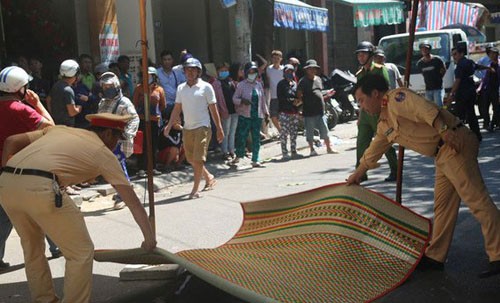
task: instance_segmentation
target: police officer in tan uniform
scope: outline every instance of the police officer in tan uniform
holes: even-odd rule
[[[435,190],[434,221],[431,241],[418,267],[423,270],[443,270],[451,242],[461,198],[481,225],[486,251],[490,261],[488,269],[480,274],[480,279],[500,273],[500,214],[486,189],[477,161],[479,143],[477,137],[454,116],[446,110],[440,110],[436,104],[421,97],[407,88],[401,88],[389,91],[387,83],[381,75],[367,75],[357,84],[356,97],[364,110],[372,114],[380,114],[376,136],[363,155],[359,166],[347,180],[347,184],[359,184],[362,177],[368,170],[378,166],[377,162],[394,142],[413,150],[423,155],[435,158],[436,171]]]
[[[94,248],[81,212],[64,190],[67,186],[91,180],[100,175],[114,186],[129,208],[144,237],[143,248],[151,251],[157,244],[146,214],[138,198],[126,178],[117,159],[112,152],[118,141],[122,137],[126,124],[132,116],[119,116],[107,113],[86,115],[91,124],[91,129],[87,130],[62,126],[54,126],[31,132],[11,136],[6,139],[2,156],[2,172],[0,176],[0,202],[13,224],[20,238],[25,260],[27,278],[33,302],[61,302],[55,293],[48,263],[44,253],[45,247],[43,235],[47,234],[60,248],[66,261],[64,288],[64,302],[81,303],[90,301],[92,282],[92,269]]]

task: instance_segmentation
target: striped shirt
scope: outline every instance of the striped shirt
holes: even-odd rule
[[[128,158],[133,152],[133,141],[137,132],[139,125],[139,118],[134,106],[131,101],[126,97],[124,96],[118,101],[111,99],[101,99],[99,104],[98,113],[113,113],[113,110],[116,104],[116,102],[120,102],[115,113],[115,114],[120,115],[130,115],[134,117],[127,123],[124,133],[127,137],[127,140],[120,140],[122,150]]]

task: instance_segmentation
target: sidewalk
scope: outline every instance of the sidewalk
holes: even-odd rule
[[[71,196],[75,202],[81,209],[84,212],[104,210],[112,210],[114,204],[112,197],[115,192],[114,188],[109,184],[102,184],[98,185],[94,185],[88,188],[82,188],[79,196]],[[192,168],[188,165],[184,170],[168,172],[153,177],[154,193],[158,192],[167,188],[178,185],[192,182],[193,178]],[[206,164],[207,169],[217,177],[223,175],[230,174],[236,170],[240,171],[252,168],[249,161],[241,161],[244,163],[248,162],[248,165],[240,165],[237,169],[226,164],[222,159],[220,152],[210,151],[208,157]],[[334,130],[330,132],[330,138],[333,148],[339,151],[348,148],[352,148],[351,143],[356,142],[352,137],[352,129],[353,127],[352,122],[336,126]],[[262,162],[277,161],[281,160],[281,148],[279,139],[272,140],[263,140],[260,151],[260,158]],[[135,191],[141,201],[145,200],[144,195],[147,199],[147,178],[138,178],[134,176],[131,179]],[[299,153],[306,157],[309,155],[308,145],[304,136],[300,133],[297,139],[297,149]],[[316,147],[317,150],[321,151],[326,147]]]

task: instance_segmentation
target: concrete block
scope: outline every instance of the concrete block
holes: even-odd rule
[[[179,265],[175,264],[164,264],[162,265],[127,265],[120,273],[120,281],[148,280],[173,280],[177,277],[177,273],[179,269]]]
[[[72,196],[68,196],[72,199],[76,206],[80,208],[83,202],[83,200],[81,196],[79,195],[70,195]]]
[[[100,194],[96,191],[82,191],[80,194],[80,195],[84,201],[88,201],[91,202],[96,198],[100,196]]]
[[[97,192],[103,196],[105,196],[116,193],[116,190],[110,185],[106,185],[108,186],[104,186],[98,189],[97,188]]]

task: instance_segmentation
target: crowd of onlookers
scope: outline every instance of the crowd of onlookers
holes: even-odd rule
[[[133,76],[130,72],[130,58],[125,55],[118,57],[116,62],[95,64],[93,58],[86,54],[80,55],[77,60],[66,60],[60,66],[59,79],[54,83],[44,78],[43,65],[40,59],[21,56],[13,63],[24,69],[33,77],[29,86],[39,96],[56,123],[86,129],[90,123],[84,118],[88,114],[100,112],[137,115],[127,130],[128,138],[121,143],[120,157],[126,169],[127,159],[133,155],[136,165],[133,170],[139,177],[146,177],[147,165],[145,154],[146,112],[149,112],[153,154],[153,174],[158,175],[163,172],[184,168],[185,162],[182,140],[182,120],[175,124],[167,135],[163,132],[175,103],[178,86],[186,81],[183,63],[194,55],[184,49],[177,58],[169,50],[161,51],[159,64],[148,61],[149,109],[144,110],[144,97],[141,72]],[[296,140],[299,127],[303,126],[310,146],[310,155],[316,155],[310,136],[319,130],[321,138],[325,140],[328,152],[335,152],[330,148],[327,133],[323,126],[324,105],[310,97],[323,88],[320,79],[313,78],[321,69],[313,59],[302,63],[296,57],[283,58],[282,51],[274,50],[270,55],[270,62],[258,54],[257,60],[240,64],[217,63],[214,70],[209,72],[203,64],[201,78],[212,85],[217,101],[217,106],[225,136],[222,144],[212,139],[209,149],[219,151],[223,159],[230,165],[237,165],[247,155],[251,155],[251,164],[255,167],[263,166],[258,156],[261,140],[273,137],[280,139],[284,160],[300,157],[296,149]],[[441,107],[446,102],[442,83],[445,67],[440,58],[431,54],[432,45],[423,42],[420,47],[423,56],[417,65],[424,75],[427,99],[435,101]],[[498,73],[488,71],[480,72],[483,84],[479,88],[481,113],[484,118],[484,128],[492,131],[498,124],[498,102],[492,102],[496,95],[494,87],[498,86]],[[498,62],[498,48],[488,47],[486,56],[479,63],[489,67]],[[373,53],[373,61],[384,66],[389,70],[398,70],[385,62],[384,52],[377,48]],[[393,77],[389,72],[389,80],[391,88],[403,85],[398,71]],[[487,108],[493,104],[494,117],[490,119]],[[466,109],[459,109],[466,120],[471,116]],[[457,58],[458,71],[466,69]],[[476,125],[471,128],[480,136]],[[138,79],[139,85],[133,82],[134,77]],[[453,91],[449,98],[456,97]]]
[[[303,65],[305,69],[299,69],[300,60],[293,57],[287,59],[287,65],[282,64],[283,56],[281,51],[276,50],[271,53],[271,63],[261,56],[257,55],[258,60],[241,64],[215,63],[216,74],[209,75],[204,64],[201,78],[212,85],[217,99],[217,105],[225,133],[224,141],[219,145],[215,139],[211,141],[210,150],[220,151],[222,158],[232,166],[251,153],[253,166],[263,166],[258,158],[258,145],[262,139],[281,138],[284,159],[301,156],[297,154],[295,142],[302,112],[302,104],[296,104],[296,92],[299,76],[304,74],[310,66],[316,74],[320,69],[315,63],[309,66]],[[133,170],[140,177],[146,177],[146,157],[140,141],[145,145],[145,113],[141,71],[137,76],[139,84],[133,83],[133,75],[129,72],[131,59],[125,55],[119,56],[116,62],[94,64],[93,58],[87,54],[82,54],[75,60],[66,60],[60,65],[58,80],[53,83],[44,77],[42,61],[36,57],[28,58],[20,55],[14,64],[26,70],[33,78],[29,85],[30,89],[39,95],[40,99],[54,119],[54,123],[80,128],[88,128],[89,122],[84,118],[88,114],[105,111],[116,113],[105,100],[121,99],[131,101],[132,106],[126,102],[118,107],[118,112],[123,107],[122,111],[139,117],[129,129],[130,139],[122,142],[123,160],[133,155],[137,166]],[[157,175],[169,170],[182,169],[185,163],[182,145],[182,123],[178,123],[168,134],[163,134],[162,130],[167,123],[175,103],[177,87],[186,80],[183,68],[183,63],[194,56],[186,50],[182,51],[176,66],[173,53],[166,50],[160,53],[160,64],[155,64],[149,60],[148,79],[150,87],[149,102],[149,118],[151,122],[153,157],[153,173]],[[258,115],[262,121],[239,121],[239,116],[247,116],[247,113],[238,112],[239,108],[236,103],[251,104],[254,92],[259,96],[256,101],[261,102]],[[254,90],[245,87],[245,83],[255,81],[261,85]],[[243,147],[237,156],[238,140],[240,136]],[[291,139],[291,148],[286,148],[287,136]],[[316,105],[313,111],[323,111]],[[285,79],[279,88],[278,83]],[[117,79],[109,78],[114,74]],[[136,137],[136,130],[140,131]]]

